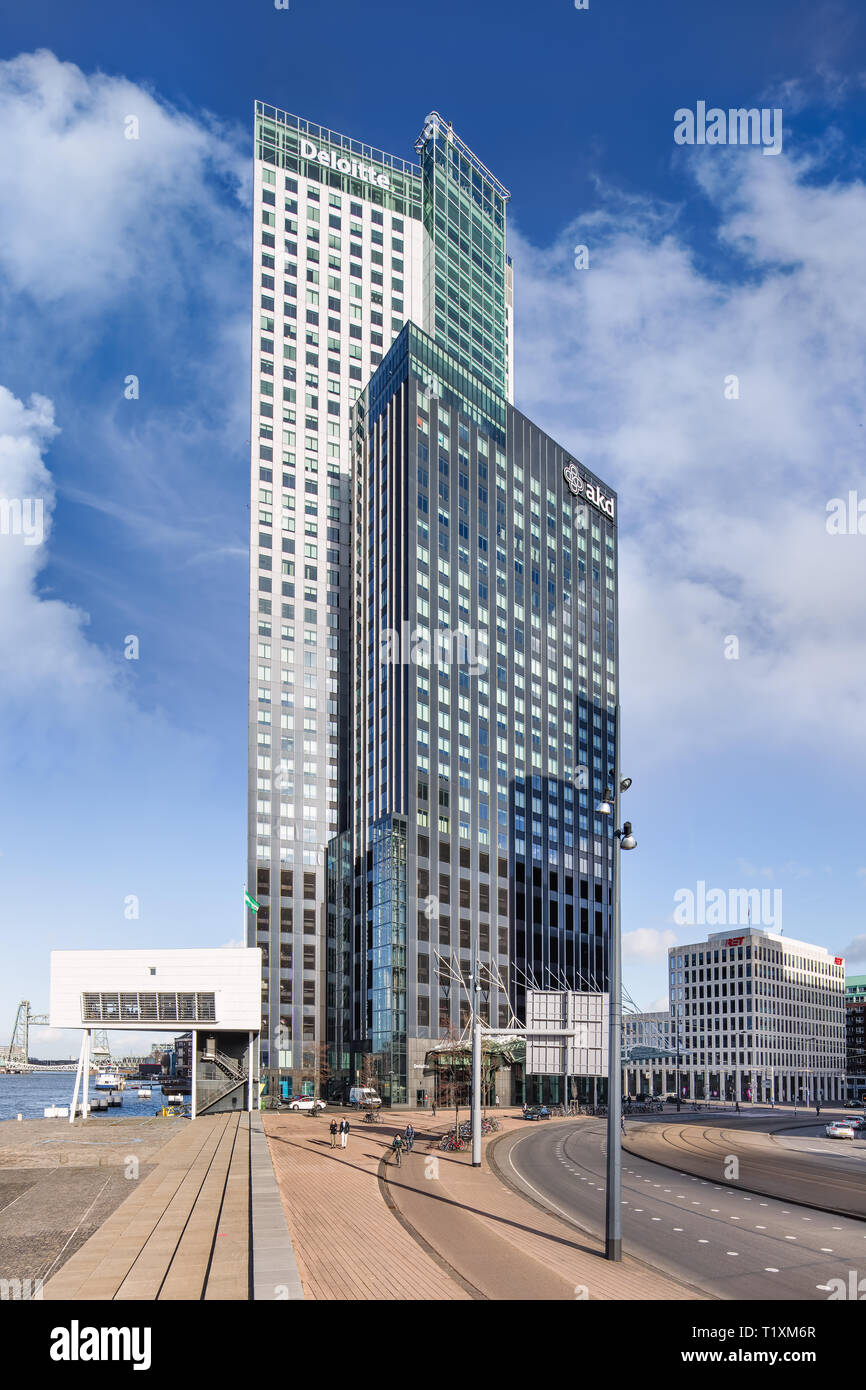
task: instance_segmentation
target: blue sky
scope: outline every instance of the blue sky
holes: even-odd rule
[[[712,887],[782,889],[784,932],[846,952],[853,971],[866,969],[863,672],[865,535],[827,535],[826,502],[865,487],[866,282],[862,270],[866,85],[863,14],[856,4],[731,3],[688,14],[672,3],[444,4],[434,12],[395,4],[166,4],[128,9],[105,4],[19,6],[5,20],[0,70],[0,494],[46,497],[45,543],[0,536],[0,896],[5,968],[0,979],[0,1041],[22,995],[45,1009],[51,947],[216,944],[242,939],[245,864],[247,443],[251,110],[256,96],[408,157],[428,109],[439,109],[511,191],[510,232],[516,264],[517,404],[620,492],[625,768],[636,779],[626,801],[640,845],[624,866],[625,983],[643,1008],[663,997],[665,945],[702,934],[673,922],[674,894],[702,880]],[[769,106],[783,109],[784,152],[674,145],[674,111],[703,101],[720,107]],[[126,115],[140,117],[140,140],[121,138]],[[589,246],[590,269],[574,270],[574,245]],[[139,376],[139,400],[123,399],[128,374]],[[123,659],[127,635],[139,637],[139,660]],[[723,381],[738,376],[739,399],[724,399]]]

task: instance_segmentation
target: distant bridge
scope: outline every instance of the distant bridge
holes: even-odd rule
[[[25,1063],[16,1061],[10,1064],[6,1061],[0,1069],[0,1074],[20,1074],[70,1072],[75,1072],[77,1068],[77,1062],[42,1062],[29,1060]]]

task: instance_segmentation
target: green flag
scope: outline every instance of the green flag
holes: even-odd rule
[[[245,905],[255,913],[259,912],[259,904],[249,893],[245,891],[244,897]]]

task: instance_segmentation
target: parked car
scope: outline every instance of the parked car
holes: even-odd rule
[[[538,1120],[550,1118],[550,1110],[545,1105],[534,1105],[527,1108],[523,1113],[523,1119]]]
[[[379,1108],[382,1104],[381,1099],[373,1087],[360,1086],[351,1088],[349,1092],[349,1104],[358,1108]]]
[[[318,1111],[326,1108],[326,1104],[323,1100],[314,1098],[310,1096],[293,1096],[289,1103],[288,1108],[297,1111],[303,1110],[312,1111],[315,1107]]]
[[[847,1138],[853,1140],[855,1137],[855,1130],[852,1125],[837,1121],[826,1124],[825,1131],[825,1136],[832,1138]]]

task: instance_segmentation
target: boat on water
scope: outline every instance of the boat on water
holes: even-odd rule
[[[93,1084],[96,1091],[103,1090],[109,1091],[114,1090],[123,1090],[123,1079],[114,1071],[110,1069],[100,1069]]]
[[[151,1088],[148,1086],[139,1086],[137,1093],[137,1097],[141,1099],[145,1098],[150,1099],[152,1094]]]

